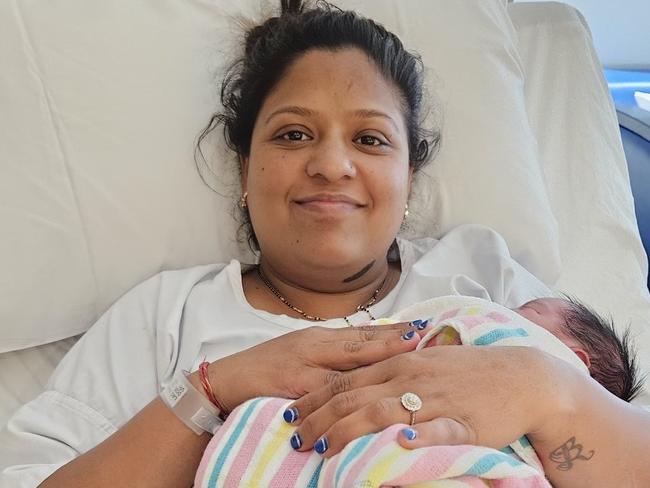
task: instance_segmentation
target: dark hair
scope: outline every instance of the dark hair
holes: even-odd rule
[[[611,320],[605,319],[588,307],[572,297],[564,296],[570,303],[565,312],[564,316],[566,328],[565,332],[579,342],[589,356],[591,365],[589,369],[592,377],[599,383],[616,396],[628,402],[635,398],[641,391],[643,380],[639,375],[637,363],[631,343],[629,329],[619,338]]]
[[[439,143],[440,135],[438,131],[426,130],[423,126],[423,66],[419,56],[407,51],[398,37],[379,24],[352,11],[344,11],[324,1],[319,1],[308,8],[303,0],[281,0],[280,15],[268,19],[263,23],[252,28],[246,33],[244,55],[233,63],[227,71],[221,87],[221,100],[224,112],[214,114],[198,140],[199,150],[201,142],[217,125],[222,124],[227,145],[240,156],[249,156],[253,128],[260,109],[266,97],[290,66],[303,54],[312,49],[338,50],[348,47],[357,47],[364,51],[375,64],[386,79],[393,82],[401,94],[405,122],[408,134],[409,163],[416,172],[426,164]],[[249,243],[258,248],[254,234],[249,232]],[[250,224],[246,211],[244,226]]]

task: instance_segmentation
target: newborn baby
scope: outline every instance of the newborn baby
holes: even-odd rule
[[[395,441],[399,432],[413,430],[402,424],[392,426],[379,433],[364,436],[349,443],[344,450],[328,459],[323,459],[314,451],[300,452],[290,422],[298,416],[289,408],[290,400],[271,398],[257,398],[244,403],[235,410],[209,443],[195,478],[195,487],[220,486],[372,487],[412,485],[438,487],[441,480],[454,480],[456,486],[474,486],[477,479],[488,480],[492,487],[550,487],[534,450],[525,437],[500,450],[477,446],[435,446],[409,450],[402,447]],[[458,344],[481,346],[522,346],[537,347],[564,360],[592,376],[612,393],[628,401],[638,393],[640,384],[627,333],[619,338],[610,323],[573,299],[542,298],[529,302],[514,310],[483,300],[470,297],[451,296],[436,298],[413,306],[390,318],[373,321],[378,324],[410,321],[413,327],[426,332],[416,348]]]
[[[513,311],[550,332],[572,350],[587,367],[592,377],[614,395],[628,402],[637,396],[642,384],[640,380],[635,357],[630,345],[628,331],[619,337],[611,321],[606,320],[585,305],[574,299],[568,298],[540,298],[526,303]]]

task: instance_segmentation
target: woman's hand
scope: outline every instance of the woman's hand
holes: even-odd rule
[[[375,363],[405,352],[414,350],[419,340],[419,330],[408,322],[399,324],[363,326],[351,328],[332,329],[316,326],[286,334],[212,363],[209,369],[210,381],[215,394],[227,410],[231,410],[248,399],[261,396],[275,396],[287,398],[298,398],[329,383],[338,384],[340,372]]]
[[[290,406],[298,417],[296,434],[291,443],[304,451],[312,448],[327,457],[339,453],[348,442],[365,434],[377,432],[395,423],[410,423],[410,413],[401,405],[400,398],[406,392],[416,393],[422,400],[422,408],[416,412],[416,423],[409,431],[403,430],[399,443],[410,448],[431,445],[473,444],[501,448],[523,435],[541,429],[553,411],[557,412],[567,400],[555,383],[558,367],[555,360],[534,348],[508,347],[442,346],[402,354],[373,365],[340,375],[323,388],[305,395]]]

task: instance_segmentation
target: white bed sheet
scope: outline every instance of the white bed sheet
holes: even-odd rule
[[[4,424],[8,419],[19,407],[37,396],[43,389],[51,374],[61,359],[77,341],[79,336],[69,338],[43,345],[17,351],[13,351],[0,354],[0,425]]]

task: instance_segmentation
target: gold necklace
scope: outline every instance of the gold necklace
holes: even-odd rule
[[[257,272],[260,278],[267,288],[284,304],[305,318],[312,321],[323,321],[327,320],[317,316],[308,314],[302,310],[296,307],[287,300],[269,280],[258,265],[257,268]],[[376,320],[368,308],[377,301],[377,297],[383,288],[387,278],[387,275],[382,282],[365,304],[359,305],[356,308],[356,312],[365,311],[369,316],[371,320]],[[346,315],[344,319],[348,326],[353,327],[353,325]]]

